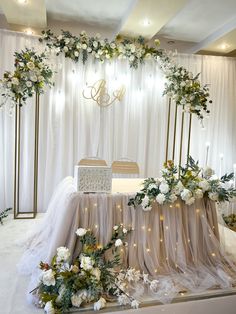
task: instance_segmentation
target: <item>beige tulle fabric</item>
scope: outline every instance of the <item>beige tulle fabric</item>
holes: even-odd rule
[[[207,199],[196,200],[193,205],[188,206],[180,200],[171,205],[159,205],[155,203],[151,211],[144,211],[141,206],[135,209],[127,205],[129,198],[135,194],[118,193],[108,194],[91,194],[75,193],[72,180],[68,178],[58,188],[54,195],[45,218],[38,230],[32,234],[26,251],[20,263],[19,268],[24,271],[25,265],[30,265],[28,271],[34,271],[36,264],[42,260],[49,262],[56,252],[56,247],[65,246],[69,248],[74,259],[79,253],[81,248],[79,239],[74,232],[79,228],[91,229],[96,236],[100,245],[107,243],[112,235],[113,226],[122,223],[126,229],[132,228],[133,230],[127,237],[128,246],[121,249],[122,257],[125,265],[133,267],[149,274],[154,278],[162,278],[162,284],[159,290],[166,291],[167,300],[156,297],[163,302],[168,301],[168,292],[171,300],[173,293],[184,288],[193,291],[201,291],[215,286],[224,287],[230,287],[236,278],[236,269],[220,245],[215,203]]]

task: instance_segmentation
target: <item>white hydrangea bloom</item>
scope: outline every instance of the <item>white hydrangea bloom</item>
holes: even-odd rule
[[[169,192],[169,186],[166,182],[162,182],[159,187],[159,188],[161,192],[161,193],[165,194]]]
[[[56,283],[54,275],[55,275],[53,271],[51,270],[53,269],[48,269],[50,270],[44,270],[41,274],[41,279],[44,285],[49,286],[55,286],[55,282]]]
[[[156,197],[156,199],[157,203],[162,204],[165,202],[166,198],[164,194],[163,193],[159,193]]]
[[[88,256],[81,255],[83,256],[80,257],[81,262],[80,264],[81,268],[83,268],[85,270],[90,270],[92,269],[94,264],[94,260],[92,259]]]
[[[70,252],[68,248],[64,247],[60,247],[58,248],[57,249],[57,261],[60,262],[64,262],[68,261],[68,260],[70,256]]]
[[[101,273],[100,269],[96,267],[97,268],[92,268],[91,273],[97,280],[98,281],[100,281]]]
[[[199,186],[203,191],[204,192],[209,190],[210,189],[210,185],[209,182],[205,179],[204,179],[199,182]]]
[[[203,191],[200,189],[196,189],[194,193],[195,198],[197,199],[201,199],[203,196]]]
[[[209,192],[208,195],[210,199],[214,201],[218,201],[219,197],[218,193],[216,192]]]
[[[137,309],[139,308],[139,302],[136,300],[132,300],[131,305],[132,308]]]
[[[84,236],[87,232],[87,230],[83,228],[78,228],[76,231],[76,235],[80,236],[80,237]]]
[[[185,189],[181,192],[181,196],[182,200],[186,201],[192,197],[192,193],[191,192],[189,189]]]
[[[190,198],[185,201],[187,205],[191,205],[195,202],[195,198],[193,197]]]
[[[115,242],[115,246],[118,247],[123,245],[123,243],[121,239],[117,239]]]

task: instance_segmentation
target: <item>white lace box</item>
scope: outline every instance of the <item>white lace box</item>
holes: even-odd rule
[[[112,171],[110,167],[104,166],[75,166],[74,176],[77,189],[77,191],[86,192],[102,192],[109,193],[111,192],[112,184]]]

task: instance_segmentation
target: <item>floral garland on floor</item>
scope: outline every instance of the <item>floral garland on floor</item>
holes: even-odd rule
[[[200,199],[204,197],[207,197],[212,200],[218,202],[223,202],[228,201],[236,197],[236,189],[234,189],[232,181],[234,174],[225,175],[218,179],[214,174],[214,171],[208,167],[205,169],[200,168],[197,161],[196,163],[190,155],[188,162],[185,166],[177,168],[172,161],[165,162],[161,177],[157,179],[151,178],[144,180],[143,189],[137,193],[135,197],[130,199],[129,204],[131,206],[135,206],[142,205],[143,210],[148,211],[152,209],[152,203],[155,202],[162,204],[174,203],[179,196],[188,206],[194,203],[196,199]]]
[[[119,305],[129,305],[133,308],[139,308],[139,303],[131,294],[137,294],[135,286],[140,287],[140,283],[147,286],[151,292],[155,293],[160,285],[158,280],[150,280],[148,274],[142,274],[138,271],[132,268],[125,269],[120,269],[121,265],[120,258],[120,247],[128,245],[123,241],[131,230],[127,230],[122,224],[113,227],[113,232],[112,237],[109,243],[103,247],[99,246],[95,237],[91,231],[81,228],[76,231],[82,245],[82,250],[79,256],[74,260],[72,264],[69,264],[70,254],[69,250],[64,247],[58,247],[56,256],[52,260],[51,265],[41,262],[40,265],[41,270],[39,286],[31,292],[36,295],[39,300],[38,305],[43,308],[47,314],[55,314],[64,313],[73,307],[79,308],[89,303],[93,303],[94,310],[99,310],[105,306],[107,301],[112,301],[117,300]],[[112,254],[112,258],[108,260],[107,255],[108,251]]]
[[[177,66],[173,60],[170,54],[161,49],[155,47],[151,47],[146,44],[144,38],[140,37],[132,39],[123,39],[118,36],[116,40],[110,41],[107,39],[101,39],[99,34],[93,37],[89,37],[83,30],[78,37],[74,36],[68,31],[62,31],[61,35],[57,36],[53,34],[51,30],[41,32],[43,36],[39,40],[46,43],[47,47],[55,51],[56,55],[64,54],[65,57],[77,62],[81,59],[84,64],[87,60],[89,55],[93,56],[97,60],[101,62],[115,58],[122,59],[128,59],[131,68],[138,68],[139,65],[144,63],[145,59],[151,58],[158,61],[166,77],[165,89],[163,94],[173,98],[177,105],[181,105],[185,111],[192,113],[197,115],[199,119],[203,119],[205,113],[210,114],[207,106],[209,95],[209,89],[206,85],[202,87],[198,79],[200,74],[194,76],[182,66]],[[157,46],[161,43],[156,38],[155,45]]]
[[[0,224],[2,225],[3,224],[3,220],[8,216],[10,210],[11,212],[12,208],[8,208],[6,209],[1,212],[0,213]]]
[[[53,72],[50,68],[46,61],[48,58],[46,52],[40,53],[36,53],[34,50],[26,48],[20,52],[14,52],[15,61],[14,65],[16,70],[12,73],[8,71],[4,72],[3,78],[0,82],[1,95],[4,97],[4,102],[0,104],[0,107],[3,106],[8,98],[12,100],[14,105],[18,103],[21,107],[25,103],[27,99],[31,97],[36,93],[40,94],[44,93],[45,86],[53,86],[52,78],[53,76]]]

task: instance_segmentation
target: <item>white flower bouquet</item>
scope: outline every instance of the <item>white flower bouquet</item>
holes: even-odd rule
[[[145,277],[146,283],[152,283],[147,280],[147,275],[141,274],[133,269],[124,270],[120,270],[121,265],[120,260],[120,248],[126,244],[124,240],[131,230],[126,229],[123,225],[118,225],[113,227],[113,232],[112,237],[109,243],[103,247],[97,244],[97,240],[90,230],[79,228],[76,232],[82,245],[82,250],[78,257],[70,263],[71,257],[69,250],[65,247],[59,247],[50,265],[41,261],[40,266],[41,270],[39,286],[32,291],[39,299],[38,305],[43,307],[47,314],[57,314],[67,312],[70,308],[75,307],[79,308],[88,303],[93,303],[93,307],[95,311],[105,307],[107,300],[114,300],[114,296],[120,305],[127,304],[134,308],[139,307],[139,302],[131,296],[131,290],[129,290],[128,283],[136,283],[139,281],[143,282]],[[108,259],[105,255],[108,250],[112,251],[112,258]]]
[[[146,179],[143,184],[143,189],[137,193],[135,197],[130,199],[129,204],[131,206],[136,206],[141,204],[142,208],[146,211],[152,209],[152,203],[156,202],[160,204],[174,203],[178,197],[188,205],[192,205],[196,200],[205,197],[217,202],[223,202],[228,201],[236,196],[236,192],[231,183],[233,177],[233,173],[225,175],[218,179],[214,174],[214,171],[208,167],[205,169],[201,169],[196,161],[190,156],[185,167],[181,167],[177,168],[172,161],[165,162],[162,172],[162,177],[157,179],[151,178]]]

